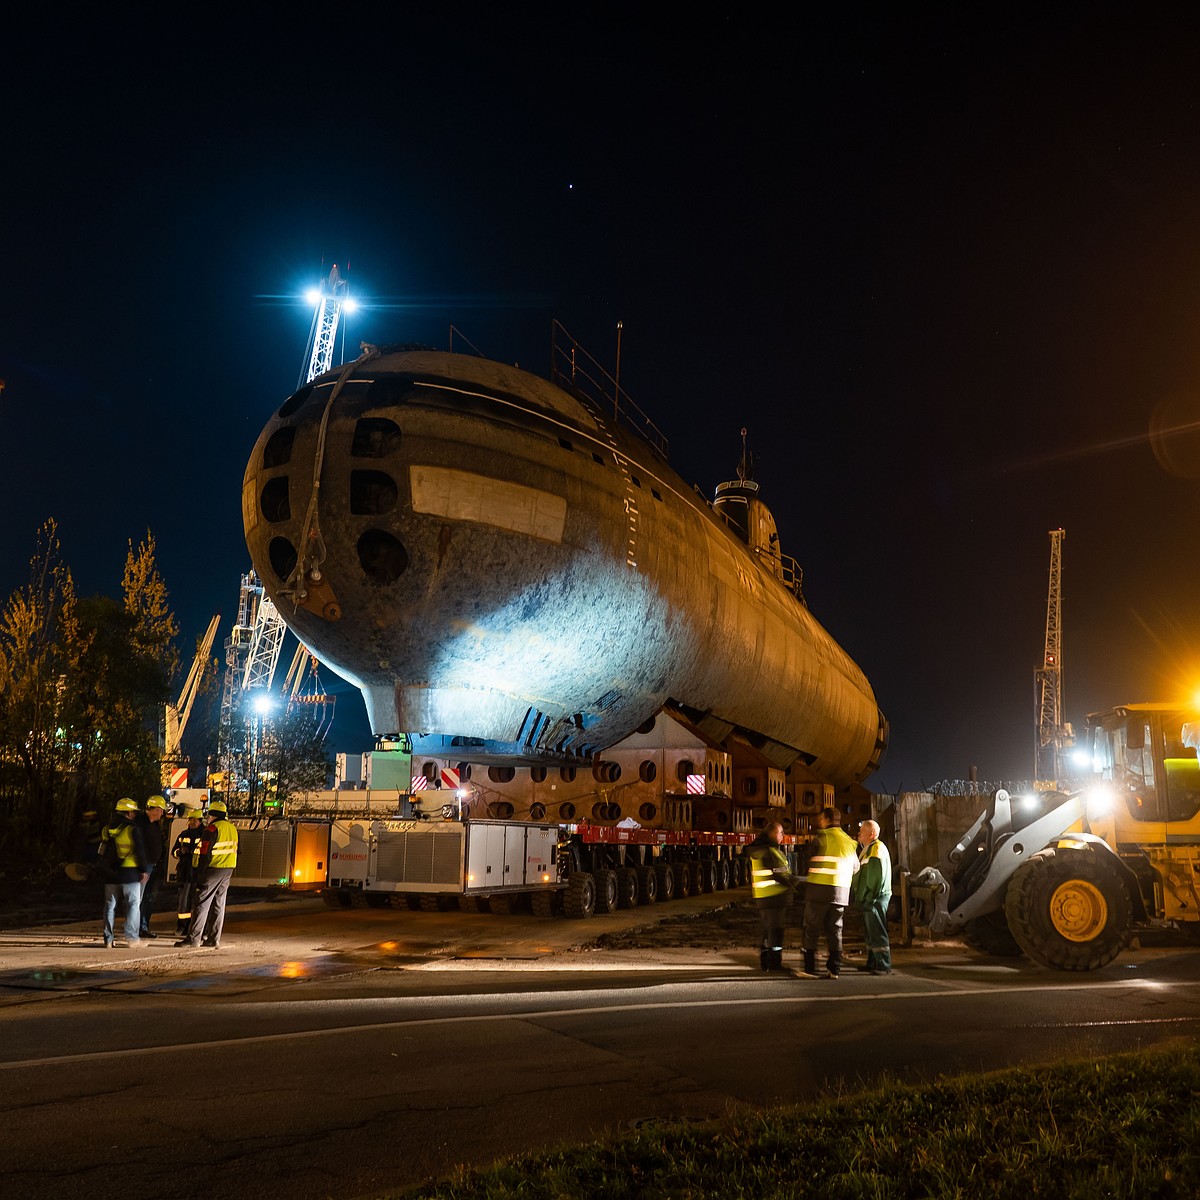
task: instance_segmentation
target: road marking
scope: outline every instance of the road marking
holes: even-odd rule
[[[873,993],[862,995],[837,994],[837,984],[828,984],[830,992],[822,996],[792,995],[769,997],[737,997],[687,1001],[661,1001],[491,1013],[468,1013],[447,1017],[415,1017],[398,1020],[171,1044],[124,1048],[0,1063],[0,1071],[60,1066],[194,1051],[205,1053],[212,1050],[325,1037],[486,1022],[527,1022],[653,1011],[755,1006],[872,1003],[918,999],[942,999],[969,996],[1130,989],[1200,989],[1200,982],[1163,983],[1153,980],[1125,980],[1106,982],[1087,982],[1076,985],[982,986],[956,990],[943,988],[921,991]],[[376,997],[365,1000],[334,1000],[338,1006],[396,1004],[396,997]],[[1127,1022],[1132,1024],[1200,1021],[1200,1016]],[[301,1000],[298,1005],[321,1008],[329,1002]],[[505,998],[505,994],[471,997],[475,1000]],[[1047,1023],[1048,1028],[1063,1027]]]

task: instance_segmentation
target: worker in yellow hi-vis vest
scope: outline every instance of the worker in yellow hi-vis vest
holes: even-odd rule
[[[205,947],[220,949],[227,893],[237,860],[238,830],[228,819],[226,804],[216,800],[207,807],[210,815],[208,865],[202,868],[202,876],[193,906],[188,932],[176,945],[191,948]]]
[[[859,867],[856,843],[841,829],[841,814],[836,807],[828,806],[817,817],[818,830],[806,877],[803,933],[804,975],[817,978],[816,958],[820,936],[824,934],[827,946],[826,978],[839,978],[842,962],[842,932],[845,907],[849,900],[851,882]]]

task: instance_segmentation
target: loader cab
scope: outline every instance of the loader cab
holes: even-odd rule
[[[1176,706],[1146,704],[1125,706],[1088,716],[1094,771],[1100,779],[1114,784],[1130,817],[1143,822],[1182,822],[1192,820],[1200,811],[1200,713]]]

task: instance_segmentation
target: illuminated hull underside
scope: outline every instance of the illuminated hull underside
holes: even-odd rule
[[[245,475],[243,512],[248,548],[264,586],[299,638],[326,663],[362,689],[374,732],[474,746],[461,757],[507,757],[528,762],[594,755],[627,735],[672,700],[719,733],[739,730],[781,767],[801,759],[820,777],[838,785],[861,779],[879,763],[886,729],[865,676],[804,607],[645,442],[542,379],[488,360],[426,351],[387,354],[328,375],[286,402],[258,439]]]

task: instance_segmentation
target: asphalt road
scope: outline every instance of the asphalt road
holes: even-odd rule
[[[752,949],[679,947],[604,953],[582,948],[610,923],[636,923],[637,911],[582,923],[476,915],[381,912],[326,913],[307,903],[235,910],[224,951],[188,955],[169,946],[105,953],[72,928],[11,932],[0,937],[0,1103],[6,1132],[0,1192],[20,1197],[252,1197],[256,1199],[371,1196],[442,1175],[457,1163],[485,1164],[502,1155],[596,1136],[652,1119],[712,1119],[738,1108],[796,1101],[889,1078],[911,1080],[1132,1049],[1200,1035],[1200,950],[1166,946],[1130,951],[1105,970],[1083,977],[1044,971],[1022,960],[983,959],[952,943],[897,951],[898,973],[882,979],[850,972],[837,981],[761,976]],[[674,913],[715,905],[718,898],[694,898],[671,907]]]

